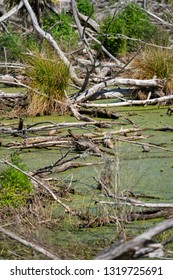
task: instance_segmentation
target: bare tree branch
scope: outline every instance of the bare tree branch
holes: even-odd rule
[[[132,259],[134,258],[136,253],[142,248],[144,248],[151,243],[153,237],[158,234],[162,233],[164,231],[169,229],[173,227],[173,218],[172,218],[160,223],[146,231],[140,235],[129,241],[118,246],[113,244],[113,245],[107,248],[100,253],[95,259],[98,260],[106,260],[125,259]]]
[[[5,229],[1,226],[0,227],[0,232],[13,239],[28,247],[29,247],[38,252],[41,253],[50,259],[55,260],[59,260],[59,258],[57,256],[46,250],[40,246],[31,242],[27,241],[14,233],[10,231]]]
[[[51,35],[43,30],[39,25],[38,21],[36,17],[35,13],[34,13],[32,8],[28,1],[29,0],[22,0],[31,18],[34,29],[44,38],[50,43],[55,50],[56,50],[57,54],[64,63],[69,67],[70,75],[73,81],[79,85],[81,85],[81,81],[82,82],[77,76],[75,70],[65,55],[59,47],[58,45]]]
[[[15,6],[9,11],[0,17],[0,22],[2,22],[6,20],[13,15],[19,11],[23,6],[23,1],[22,0],[19,2],[20,3]]]

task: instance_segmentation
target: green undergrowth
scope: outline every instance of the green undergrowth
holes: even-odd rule
[[[27,200],[32,193],[32,188],[27,176],[14,168],[10,166],[6,166],[8,167],[0,173],[0,207],[1,209],[5,207],[14,208],[18,208],[27,204]],[[11,154],[11,163],[24,171],[25,169],[26,171],[26,165],[22,162],[20,158],[17,154],[13,154],[12,156]]]
[[[122,9],[118,10],[114,16],[107,15],[101,23],[101,33],[99,36],[99,38],[103,44],[111,54],[126,54],[127,52],[131,52],[137,49],[141,45],[141,41],[147,43],[149,42],[156,43],[163,45],[167,44],[169,35],[166,31],[162,31],[157,28],[152,22],[150,18],[146,12],[138,5],[133,3],[129,3]],[[159,35],[162,33],[162,36]]]

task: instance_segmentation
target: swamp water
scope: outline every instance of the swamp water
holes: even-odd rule
[[[34,216],[31,218],[24,217],[25,222],[21,222],[21,228],[18,232],[32,240],[51,250],[61,258],[80,259],[91,259],[103,248],[109,244],[124,236],[129,239],[141,233],[154,224],[160,222],[161,219],[155,219],[135,221],[125,223],[116,221],[116,218],[125,215],[130,211],[139,211],[144,209],[124,206],[116,207],[97,203],[100,201],[112,201],[112,199],[104,197],[102,193],[97,189],[98,185],[97,180],[104,168],[105,162],[103,158],[88,155],[87,157],[82,156],[78,161],[83,162],[94,163],[90,166],[81,167],[70,169],[64,172],[56,173],[56,167],[48,177],[66,181],[64,182],[74,191],[61,199],[66,204],[71,208],[83,213],[86,218],[85,222],[76,217],[73,217],[64,212],[64,209],[54,201],[48,201],[45,197],[45,202],[38,206],[42,219],[37,218],[34,222]],[[111,168],[113,180],[113,191],[119,194],[130,192],[139,196],[138,200],[153,202],[173,203],[173,183],[172,179],[173,173],[173,132],[169,131],[159,131],[158,128],[165,127],[172,127],[173,117],[166,114],[167,107],[159,108],[155,106],[150,106],[146,107],[129,107],[117,108],[116,111],[120,113],[121,117],[117,120],[112,120],[111,128],[105,130],[110,131],[132,128],[141,128],[139,132],[144,138],[132,142],[114,141],[115,145],[111,155],[108,157],[112,159]],[[29,171],[34,171],[39,168],[49,165],[55,162],[65,154],[68,150],[57,147],[49,147],[51,148],[23,149],[19,151],[20,156],[27,166]],[[35,259],[44,257],[25,248],[10,239],[1,258],[28,258]],[[38,122],[51,121],[58,123],[67,122],[77,122],[73,117],[62,117],[52,116],[48,117],[26,118],[24,122],[25,125]],[[22,141],[21,137],[15,137],[1,134],[2,147],[0,149],[0,159],[8,158],[15,150],[3,146],[9,142]],[[73,132],[81,134],[88,133],[88,128],[93,131],[94,127],[82,128],[70,128]],[[143,142],[155,145],[150,147],[150,152],[143,152],[142,147],[139,143]],[[10,122],[16,122],[17,126],[17,120],[8,120],[2,117],[0,120],[1,126]],[[12,245],[18,253],[18,257],[8,252]],[[61,129],[58,135],[68,135],[68,129]],[[127,122],[125,126],[119,124],[127,118],[131,120],[131,124]],[[167,239],[173,232],[173,230],[167,231],[164,238]],[[125,137],[123,133],[115,135],[115,139]],[[73,149],[68,155],[69,158],[74,156],[76,152]],[[0,164],[0,171],[4,168],[4,164]],[[127,133],[127,136],[134,136],[134,133]],[[146,196],[154,197],[150,199],[142,198]],[[46,131],[41,134],[46,136],[48,132]],[[115,222],[110,218],[111,216],[115,217]],[[3,247],[2,241],[0,241],[0,248]],[[59,188],[63,187],[60,182]],[[11,229],[15,230],[14,224]],[[2,225],[6,222],[2,220]]]

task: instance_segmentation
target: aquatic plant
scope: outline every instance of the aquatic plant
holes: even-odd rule
[[[25,63],[27,63],[27,67],[26,74],[29,79],[29,86],[32,88],[29,91],[29,98],[28,115],[49,115],[55,112],[57,113],[61,113],[60,106],[61,108],[61,103],[65,98],[65,92],[68,86],[69,74],[69,70],[67,66],[61,61],[57,57],[53,52],[46,52],[41,54],[37,53],[33,54],[33,56],[27,56],[25,59]]]

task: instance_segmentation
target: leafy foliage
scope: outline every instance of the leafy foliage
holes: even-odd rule
[[[42,18],[42,23],[43,29],[51,34],[54,39],[58,41],[58,45],[59,43],[61,45],[63,49],[69,48],[69,46],[75,48],[77,45],[78,39],[78,35],[72,27],[73,19],[70,15],[63,13],[62,12],[59,16],[52,12],[48,12],[50,13],[45,13]]]
[[[29,181],[27,176],[19,171],[10,166],[0,173],[0,207],[2,208],[4,207],[17,208],[26,204],[27,200],[31,194],[32,192],[32,187]],[[18,167],[23,170],[27,170],[25,165],[17,154],[13,154],[11,157],[11,162]]]
[[[18,60],[23,49],[20,36],[19,35],[12,32],[13,31],[9,29],[9,33],[5,32],[2,32],[0,35],[0,58],[3,59],[4,59],[4,51],[6,51],[7,59],[13,61],[14,61]]]
[[[63,101],[65,97],[65,92],[68,86],[69,74],[69,69],[62,61],[58,60],[56,55],[48,52],[43,54],[35,53],[34,56],[28,57],[25,58],[25,61],[28,65],[28,69],[26,73],[30,80],[29,86],[34,89],[30,94],[30,102],[29,106],[28,111],[30,115],[48,115],[54,112],[57,112],[59,108],[59,101]],[[35,90],[42,94],[42,95],[37,94],[34,90]]]
[[[107,16],[101,25],[101,32],[100,38],[103,44],[112,54],[119,53],[124,53],[128,51],[134,51],[139,44],[136,40],[128,40],[120,35],[124,35],[131,38],[139,39],[145,41],[149,41],[156,30],[156,28],[151,22],[148,16],[137,4],[130,3],[125,6],[123,10],[118,12],[114,17]]]
[[[80,13],[81,13],[87,16],[91,16],[93,13],[94,12],[92,2],[91,4],[91,0],[77,0],[77,7]]]

